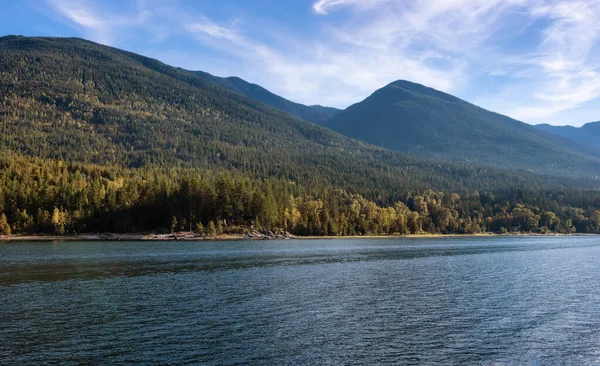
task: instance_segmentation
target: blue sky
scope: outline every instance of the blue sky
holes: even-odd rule
[[[80,37],[156,58],[168,64],[225,76],[237,75],[292,100],[307,104],[320,104],[343,108],[368,96],[375,90],[395,80],[402,79],[418,82],[455,95],[488,109],[531,123],[542,123],[579,125],[600,119],[600,0],[232,0],[161,0],[24,0],[3,2],[0,17],[0,34]]]

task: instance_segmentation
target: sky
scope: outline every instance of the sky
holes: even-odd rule
[[[152,57],[171,65],[193,70],[200,70],[220,76],[238,76],[291,100],[309,105],[316,104],[344,108],[365,98],[388,83],[401,79],[417,82],[457,96],[482,107],[532,124],[575,125],[600,120],[600,0],[200,0],[24,0],[18,1],[0,0],[0,35],[57,36],[79,37]]]

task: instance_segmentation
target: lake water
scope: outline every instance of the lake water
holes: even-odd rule
[[[113,364],[134,363],[171,364],[440,364],[528,365],[567,364],[580,365],[600,363],[600,237],[499,237],[487,238],[388,239],[206,242],[98,242],[0,243],[0,364]]]

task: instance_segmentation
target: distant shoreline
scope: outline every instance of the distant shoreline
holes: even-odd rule
[[[353,236],[299,236],[291,238],[250,238],[242,234],[226,234],[214,236],[201,236],[187,232],[181,232],[172,234],[137,234],[133,233],[117,234],[113,233],[101,234],[53,235],[20,235],[0,236],[0,242],[38,241],[42,242],[65,241],[231,241],[254,240],[326,240],[349,239],[409,239],[478,237],[551,237],[558,236],[562,237],[581,236],[600,236],[600,234],[580,233],[562,234],[517,233],[501,234],[489,233],[467,234],[420,234],[398,235],[375,235]]]

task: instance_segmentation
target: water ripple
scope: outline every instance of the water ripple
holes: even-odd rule
[[[24,243],[0,245],[0,364],[122,364],[126,363],[191,364],[447,364],[515,365],[528,364],[595,364],[600,362],[600,287],[598,279],[600,264],[600,238],[571,238],[467,238],[412,240],[362,240],[201,243]]]

